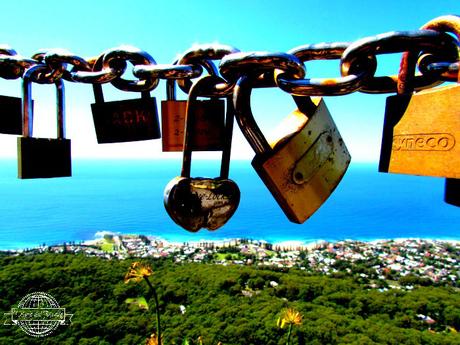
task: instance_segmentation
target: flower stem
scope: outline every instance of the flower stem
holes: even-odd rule
[[[153,295],[155,304],[156,315],[157,325],[157,329],[158,345],[161,345],[162,343],[161,335],[160,316],[160,312],[159,308],[158,297],[156,291],[150,282],[147,276],[144,276],[144,278],[148,285],[150,290]]]
[[[292,324],[289,324],[288,334],[287,339],[287,345],[289,345],[291,334],[292,328]]]

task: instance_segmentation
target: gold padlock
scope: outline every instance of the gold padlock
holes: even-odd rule
[[[315,98],[294,96],[298,109],[291,113],[282,124],[281,128],[284,133],[281,138],[270,144],[265,138],[259,128],[253,116],[250,105],[250,98],[252,87],[250,78],[245,76],[240,78],[234,91],[234,100],[236,111],[236,118],[243,133],[256,154],[252,162],[254,168],[277,202],[290,221],[297,223],[302,223],[312,215],[327,199],[342,179],[349,165],[351,158],[336,126],[322,98]]]
[[[392,96],[387,99],[381,154],[379,166],[379,171],[384,172],[399,173],[417,175],[460,178],[460,111],[457,106],[460,99],[460,85],[453,85],[422,91],[418,93]]]
[[[408,52],[403,55],[401,63],[401,68],[398,78],[398,95],[389,97],[386,106],[379,171],[386,172],[428,176],[435,176],[460,179],[460,111],[457,106],[460,98],[460,84],[436,88],[413,93],[413,87],[411,80],[414,74],[417,55],[413,52]],[[460,37],[460,16],[444,16],[434,19],[421,28],[440,31],[451,31]],[[455,46],[456,55],[458,60],[458,50]]]

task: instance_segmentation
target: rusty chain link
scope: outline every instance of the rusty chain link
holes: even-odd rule
[[[241,52],[234,47],[221,44],[193,45],[170,64],[158,64],[149,53],[132,46],[122,46],[108,49],[96,57],[85,59],[63,49],[46,49],[38,51],[30,59],[18,55],[15,50],[6,45],[0,45],[0,78],[15,79],[22,77],[26,70],[33,66],[41,64],[47,68],[40,68],[31,76],[31,80],[38,83],[52,83],[61,78],[70,82],[97,84],[110,82],[119,89],[126,91],[141,92],[156,89],[160,79],[177,80],[178,85],[185,93],[189,92],[193,79],[200,77],[205,69],[209,75],[222,76],[227,82],[214,88],[215,96],[223,96],[230,92],[240,76],[250,74],[253,78],[255,87],[278,87],[285,91],[294,95],[317,96],[329,96],[342,95],[358,91],[366,93],[394,93],[405,80],[399,80],[397,76],[375,76],[377,68],[377,56],[381,54],[403,53],[404,59],[410,58],[412,64],[417,65],[420,73],[410,80],[413,89],[418,90],[434,87],[445,81],[460,81],[459,37],[455,38],[445,32],[460,32],[460,17],[451,15],[439,17],[427,23],[419,30],[386,33],[363,38],[351,43],[345,42],[310,44],[294,48],[285,53],[255,52]],[[306,77],[305,63],[314,60],[334,60],[340,60],[340,76],[325,78]],[[132,66],[132,75],[139,79],[130,80],[123,78],[129,62]],[[212,60],[221,60],[218,69]]]

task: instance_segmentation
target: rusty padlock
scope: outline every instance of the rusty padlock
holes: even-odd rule
[[[141,92],[141,98],[107,102],[105,102],[101,84],[98,82],[93,84],[93,90],[95,98],[95,102],[91,106],[98,144],[137,141],[155,139],[159,139],[161,136],[155,97],[151,97],[149,90],[155,87],[158,83],[157,79],[133,81],[123,79],[119,77],[112,80],[111,82],[116,88],[126,91]],[[99,56],[92,64],[93,71],[101,71],[101,69],[111,68],[112,64],[126,66],[126,61],[130,61],[133,65],[146,64],[156,64],[155,60],[147,53],[135,47],[129,46],[121,46],[108,50]]]
[[[22,179],[37,178],[66,177],[71,176],[71,141],[65,138],[64,84],[61,78],[55,81],[57,100],[57,138],[49,139],[32,137],[33,133],[33,108],[31,90],[31,76],[41,69],[46,69],[46,65],[36,65],[27,70],[23,77],[23,136],[17,139],[18,151],[18,177]]]
[[[227,96],[227,112],[225,122],[224,143],[222,154],[220,177],[215,178],[191,177],[192,140],[195,135],[194,129],[195,115],[194,107],[199,105],[197,101],[197,96],[202,94],[203,89],[219,83],[226,83],[223,79],[216,76],[205,76],[198,80],[190,89],[189,98],[187,103],[186,122],[182,168],[181,175],[171,180],[165,188],[164,197],[165,208],[172,220],[188,231],[195,232],[203,228],[210,230],[216,230],[225,224],[235,212],[238,206],[240,198],[240,192],[236,183],[228,178],[234,113],[231,96]]]
[[[413,86],[411,80],[414,74],[417,55],[413,52],[408,52],[403,55],[398,81],[398,95],[387,98],[379,168],[379,172],[386,172],[428,176],[447,177],[445,201],[454,204],[460,204],[460,196],[458,192],[458,180],[460,176],[460,111],[458,107],[460,96],[460,85],[453,85],[425,90],[414,93]],[[460,16],[443,16],[435,19],[424,25],[422,29],[454,32],[460,39]]]
[[[150,96],[150,92],[144,90],[141,94],[141,98],[117,101],[105,102],[101,84],[93,84],[93,89],[95,97],[95,102],[91,106],[98,144],[109,143],[126,142],[156,139],[161,137],[160,129],[155,98]]]
[[[223,149],[225,106],[224,101],[214,97],[207,100],[201,100],[194,102],[192,111],[194,111],[193,131],[194,135],[191,139],[191,149],[194,151],[217,151]],[[184,132],[186,113],[187,100],[176,100],[175,80],[169,79],[167,82],[167,100],[162,101],[161,105],[162,113],[162,148],[164,152],[179,151],[183,151],[184,141]]]
[[[302,223],[312,215],[327,199],[339,183],[347,170],[351,158],[336,126],[322,99],[303,96],[294,96],[298,109],[292,112],[282,124],[280,131],[284,132],[283,136],[274,142],[269,144],[260,130],[252,114],[250,103],[250,98],[252,87],[250,78],[245,76],[240,78],[234,92],[234,100],[236,118],[244,135],[256,154],[252,162],[254,168],[277,202],[290,221],[297,223]]]

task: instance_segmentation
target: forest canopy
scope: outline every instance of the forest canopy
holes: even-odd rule
[[[292,308],[301,314],[301,321],[292,328],[291,344],[460,344],[460,296],[456,287],[416,286],[410,291],[392,289],[387,291],[372,289],[345,274],[327,276],[298,269],[280,270],[247,266],[189,263],[177,264],[169,260],[145,259],[144,263],[152,267],[153,272],[149,278],[158,294],[164,344],[182,344],[185,338],[191,344],[198,344],[199,337],[203,344],[254,344],[275,345],[286,344],[286,328],[281,328],[277,322],[283,310]],[[67,312],[73,314],[71,325],[58,326],[54,333],[44,338],[33,338],[23,332],[19,327],[1,324],[0,331],[0,344],[92,344],[96,345],[121,344],[145,344],[146,340],[155,330],[155,308],[147,285],[142,282],[126,284],[123,280],[134,260],[109,260],[81,255],[44,253],[36,255],[0,256],[0,310],[7,314],[26,294],[41,291],[51,294]],[[140,306],[131,301],[141,301]]]

